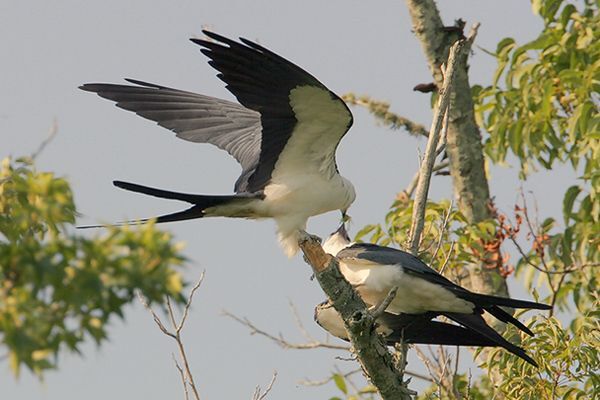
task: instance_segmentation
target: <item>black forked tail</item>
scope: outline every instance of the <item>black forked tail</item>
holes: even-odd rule
[[[552,306],[546,304],[530,301],[509,298],[489,295],[474,293],[469,293],[469,294],[475,302],[483,307],[486,305],[502,306],[506,307],[524,309],[534,309],[547,310],[552,308]]]
[[[499,306],[520,309],[537,309],[544,310],[551,309],[552,306],[545,304],[530,301],[494,296],[468,292],[468,294],[461,297],[471,302],[484,309],[501,321],[507,323],[511,323],[527,334],[533,336],[532,331],[506,311]]]
[[[162,215],[155,218],[154,219],[156,223],[161,223],[178,221],[201,218],[203,217],[203,209],[198,206],[194,206],[189,209],[173,213]],[[100,225],[96,225],[78,226],[77,229],[85,229],[106,227],[111,226],[115,226],[138,225],[143,224],[153,219],[154,218],[144,218],[144,219],[124,221],[118,222],[114,224]]]
[[[161,198],[184,201],[200,207],[203,209],[228,202],[236,197],[235,195],[203,195],[191,194],[169,191],[150,187],[128,182],[120,181],[113,181],[114,185],[122,189]]]
[[[203,195],[182,193],[164,190],[127,182],[119,181],[114,181],[113,184],[119,188],[156,197],[182,201],[193,204],[193,206],[185,210],[159,216],[155,218],[156,223],[161,223],[178,221],[201,218],[205,216],[205,210],[209,208],[221,205],[233,204],[237,202],[246,202],[255,199],[260,198],[260,195],[245,194],[227,195]],[[79,226],[78,229],[96,228],[110,226],[119,226],[135,224],[141,224],[147,222],[153,218],[146,218],[138,220],[123,221],[115,224],[103,225],[99,225]]]
[[[477,314],[442,313],[443,315],[460,324],[479,333],[494,342],[498,346],[502,347],[517,356],[534,366],[538,367],[538,365],[531,357],[526,354],[525,350],[509,342],[505,339],[491,327],[487,325],[485,321],[481,315]]]

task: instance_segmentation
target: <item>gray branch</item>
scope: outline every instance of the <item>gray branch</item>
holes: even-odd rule
[[[470,223],[476,223],[491,218],[490,207],[491,202],[488,182],[485,174],[483,148],[480,132],[474,117],[474,108],[468,76],[468,56],[475,34],[470,34],[465,47],[458,58],[451,93],[447,139],[447,150],[454,190],[458,208]],[[441,67],[448,54],[451,44],[457,37],[457,33],[445,29],[434,0],[405,0],[412,20],[414,33],[421,44],[431,72],[438,87],[442,85],[443,79]],[[508,296],[508,290],[505,281],[496,270],[485,269],[483,265],[474,265],[470,270],[470,288],[476,291],[498,295]]]
[[[342,96],[342,98],[347,104],[359,106],[366,108],[372,114],[383,124],[394,129],[404,128],[411,135],[416,136],[427,137],[429,132],[421,125],[407,118],[389,111],[390,105],[383,101],[379,101],[367,96],[357,96],[353,93],[347,93]]]
[[[437,153],[438,144],[442,135],[442,129],[449,105],[453,78],[458,58],[468,47],[465,40],[459,40],[451,47],[444,79],[439,98],[438,103],[435,109],[424,157],[421,163],[413,208],[412,221],[410,237],[410,250],[412,254],[417,255],[421,239],[421,236],[424,225],[424,220],[426,205],[430,183],[435,160]]]
[[[375,320],[363,301],[340,272],[337,259],[325,253],[316,239],[306,233],[299,239],[299,245],[304,254],[305,258],[314,270],[315,276],[321,287],[331,301],[335,309],[341,316],[343,320],[355,353],[365,373],[372,383],[378,390],[384,400],[392,399],[396,400],[409,399],[416,393],[408,389],[402,375],[396,367],[392,355],[388,350],[383,340],[373,327]]]

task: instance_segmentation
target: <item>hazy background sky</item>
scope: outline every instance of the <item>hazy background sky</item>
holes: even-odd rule
[[[411,91],[415,84],[432,81],[419,44],[413,35],[407,11],[403,1],[124,1],[106,0],[101,2],[1,0],[0,9],[0,156],[31,154],[45,138],[54,118],[58,124],[58,135],[38,159],[37,169],[53,171],[70,180],[83,224],[152,216],[180,209],[182,204],[131,193],[112,187],[111,180],[118,179],[179,191],[215,194],[230,193],[240,168],[229,155],[211,146],[194,144],[176,139],[172,133],[76,87],[87,82],[119,82],[129,77],[228,99],[233,99],[190,37],[199,36],[203,26],[230,37],[244,36],[259,42],[306,69],[338,94],[351,91],[391,102],[392,110],[428,126],[430,118],[429,96]],[[279,375],[270,399],[325,399],[337,393],[333,384],[314,388],[297,384],[302,378],[319,379],[327,377],[335,364],[348,371],[357,364],[334,359],[347,354],[325,350],[284,350],[262,337],[250,336],[245,328],[220,314],[223,309],[249,318],[259,327],[293,341],[303,341],[287,305],[294,302],[308,331],[318,338],[326,337],[312,320],[313,306],[325,298],[317,283],[309,280],[311,271],[299,256],[289,261],[277,245],[272,221],[210,219],[162,225],[187,245],[185,253],[190,259],[185,275],[193,281],[204,268],[207,274],[183,334],[200,394],[207,399],[248,399],[257,384],[266,386],[274,369]],[[83,347],[83,356],[62,354],[58,371],[48,373],[43,384],[26,372],[16,382],[5,360],[0,366],[0,398],[15,400],[36,399],[151,399],[182,398],[182,387],[170,356],[175,344],[160,333],[147,313],[139,304],[128,308],[124,321],[111,321],[110,342],[98,349],[92,344]],[[381,222],[396,193],[407,185],[417,166],[417,147],[423,149],[424,141],[377,126],[363,109],[354,109],[355,124],[338,149],[339,170],[357,187],[357,199],[350,211],[353,218],[352,234],[367,223]],[[458,18],[482,23],[475,45],[492,50],[500,39],[509,35],[520,41],[531,40],[542,27],[526,1],[453,0],[439,3],[446,25]],[[552,174],[552,185],[547,185],[549,175],[539,175],[524,187],[537,192],[542,215],[559,215],[562,190],[574,177],[558,172]],[[512,210],[518,186],[515,169],[493,169],[492,191],[501,210]],[[476,46],[471,62],[471,83],[488,83],[496,63]],[[335,229],[340,214],[332,213],[310,220],[309,231],[324,236]],[[433,178],[432,197],[451,197],[449,178]],[[412,355],[408,369],[423,371],[422,363]],[[512,286],[512,292],[530,298],[529,294]],[[424,388],[424,383],[414,380],[413,387]]]

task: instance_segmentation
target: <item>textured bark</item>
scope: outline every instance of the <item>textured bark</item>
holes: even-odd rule
[[[469,51],[464,51],[458,60],[453,81],[446,149],[450,163],[450,171],[458,207],[470,223],[480,222],[492,216],[489,207],[491,203],[488,183],[484,168],[483,148],[479,129],[475,122],[473,105],[468,77],[468,59]],[[413,24],[415,34],[419,40],[426,56],[428,64],[436,83],[440,88],[443,80],[441,66],[448,56],[450,45],[463,34],[451,29],[445,29],[435,2],[431,0],[406,0]],[[487,269],[482,265],[475,265],[470,270],[470,288],[478,292],[507,296],[508,290],[504,279],[496,269]]]
[[[374,330],[374,318],[363,301],[343,276],[339,270],[337,259],[324,253],[318,241],[308,236],[298,241],[308,263],[312,266],[317,280],[337,311],[342,316],[355,353],[364,371],[372,383],[379,391],[383,399],[392,399],[396,400],[411,399],[411,393],[403,382],[403,376],[396,368],[393,358],[379,334]]]
[[[452,84],[457,58],[465,47],[465,40],[460,40],[451,47],[445,74],[446,74],[444,81],[439,93],[438,103],[435,109],[432,123],[424,156],[420,166],[418,183],[416,189],[413,207],[412,222],[410,232],[410,252],[417,257],[421,240],[421,236],[424,225],[427,198],[433,169],[436,157],[438,153],[438,143],[442,135],[442,128],[444,119],[447,112],[452,88]]]

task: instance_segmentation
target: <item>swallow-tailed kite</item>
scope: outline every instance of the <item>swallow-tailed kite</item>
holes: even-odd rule
[[[279,241],[289,257],[297,252],[297,231],[305,229],[308,217],[334,210],[341,210],[344,215],[356,197],[353,185],[339,174],[335,158],[337,146],[354,121],[352,115],[344,102],[309,73],[259,44],[242,38],[237,42],[211,32],[203,31],[211,40],[191,39],[210,60],[209,64],[220,72],[218,76],[241,105],[229,101],[149,83],[126,79],[137,86],[93,83],[80,86],[83,90],[97,93],[101,97],[115,101],[118,107],[131,111],[176,133],[177,137],[191,142],[210,143],[226,151],[241,164],[242,172],[234,186],[234,195],[203,195],[180,193],[119,181],[112,182],[119,188],[162,198],[179,200],[192,204],[187,210],[157,217],[157,223],[216,216],[247,218],[275,218]]]
[[[512,324],[529,335],[533,335],[530,329],[500,307],[547,310],[552,306],[533,302],[474,293],[453,283],[410,253],[388,247],[362,243],[351,243],[343,222],[339,229],[330,236],[323,245],[325,251],[338,258],[340,271],[368,305],[374,306],[381,303],[394,287],[398,288],[396,296],[385,311],[397,315],[442,315],[459,324],[479,334],[532,364],[537,365],[521,348],[507,341],[486,323],[482,316],[485,311],[503,322]]]
[[[497,346],[496,342],[491,340],[475,331],[455,324],[431,320],[437,316],[435,313],[415,314],[403,314],[397,315],[384,311],[377,319],[376,329],[384,338],[387,344],[391,346],[402,341],[408,344],[420,344],[466,346]],[[342,318],[328,301],[324,301],[315,307],[314,318],[317,323],[331,334],[344,340],[349,340]]]

